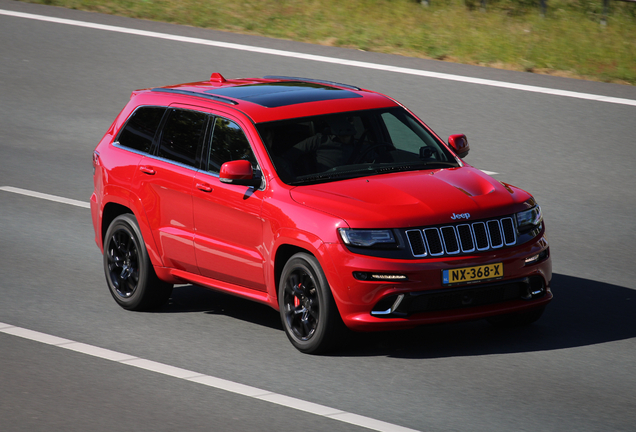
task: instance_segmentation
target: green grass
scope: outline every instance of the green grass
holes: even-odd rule
[[[415,0],[148,0],[25,0],[30,2],[200,27],[372,51],[443,60],[455,62],[629,84],[636,84],[636,3],[626,3],[612,0],[606,26],[600,24],[603,14],[602,0],[549,0],[546,16],[541,16],[538,0],[489,0],[484,11],[479,0],[432,0],[427,8]]]

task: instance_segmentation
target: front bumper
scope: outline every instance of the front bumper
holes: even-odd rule
[[[426,324],[478,319],[545,307],[553,298],[550,286],[552,267],[548,244],[544,230],[536,239],[523,245],[472,255],[412,260],[393,260],[371,257],[352,253],[340,244],[329,244],[327,250],[335,265],[335,274],[327,274],[338,308],[345,324],[354,331],[369,331],[408,328]],[[502,262],[504,276],[496,280],[447,286],[442,283],[442,270],[482,265]],[[353,275],[357,272],[390,275],[406,275],[406,280],[380,281],[360,280]],[[536,262],[526,264],[526,259],[541,254],[542,258]]]

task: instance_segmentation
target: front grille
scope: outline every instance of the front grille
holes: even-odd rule
[[[504,218],[436,227],[407,230],[406,234],[413,256],[417,258],[430,256],[437,257],[466,253],[479,252],[496,249],[516,244],[516,229],[512,217],[504,217]]]

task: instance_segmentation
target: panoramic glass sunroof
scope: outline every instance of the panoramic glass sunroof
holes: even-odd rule
[[[320,84],[304,82],[277,82],[273,83],[252,84],[209,90],[205,92],[209,94],[228,97],[247,101],[258,104],[265,107],[274,108],[302,103],[342,99],[358,98],[363,96],[351,91],[325,86]]]

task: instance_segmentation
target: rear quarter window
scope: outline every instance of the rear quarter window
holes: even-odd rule
[[[146,153],[150,152],[152,146],[153,140],[166,108],[156,107],[140,107],[133,113],[118,136],[117,141],[120,145]]]

